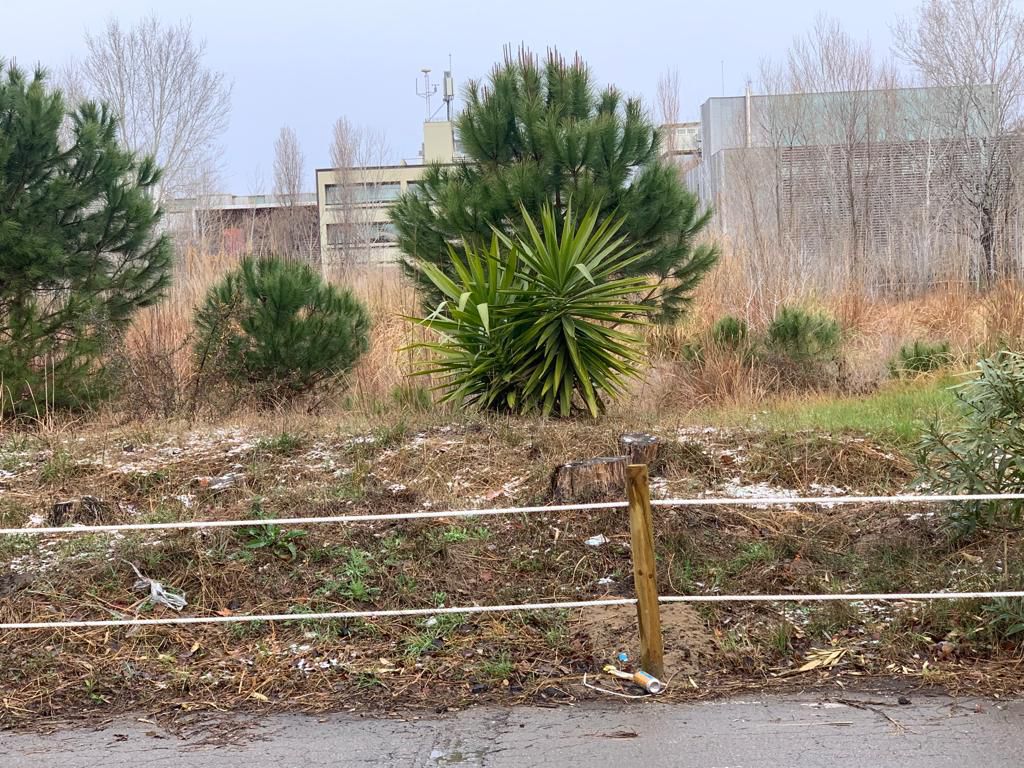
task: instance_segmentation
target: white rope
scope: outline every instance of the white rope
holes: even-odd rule
[[[264,518],[241,520],[186,521],[162,523],[140,523],[61,527],[0,528],[0,535],[86,534],[137,531],[264,526],[274,525],[289,526],[340,523],[351,523],[438,518],[458,518],[533,513],[624,508],[628,506],[627,501],[504,508],[494,508],[400,513],[281,518]]]
[[[729,602],[773,602],[836,601],[864,602],[869,601],[902,601],[925,600],[968,599],[1024,598],[1024,591],[993,591],[991,592],[964,592],[956,593],[948,592],[926,593],[866,593],[855,594],[840,593],[818,594],[764,595],[703,595],[663,596],[659,597],[659,603],[706,603]]]
[[[633,605],[638,601],[633,598],[602,600],[550,602],[526,604],[409,609],[308,613],[191,617],[175,617],[159,619],[130,619],[0,623],[0,630],[31,629],[86,628],[209,624],[267,621],[290,621],[421,616],[433,616],[445,614],[469,614],[610,606]]]
[[[432,616],[446,614],[469,614],[636,605],[636,598],[602,600],[549,602],[524,604],[433,608],[285,614],[271,614],[165,618],[153,619],[127,619],[0,623],[0,630],[98,628],[148,626],[213,624],[267,621],[285,621]],[[660,603],[774,602],[846,601],[856,602],[877,601],[909,601],[918,600],[1024,598],[1024,591],[989,591],[979,592],[820,594],[765,595],[761,594],[735,595],[693,595],[663,596],[658,599]]]
[[[83,534],[138,531],[285,525],[289,526],[338,523],[351,523],[438,518],[458,518],[533,513],[617,509],[629,507],[626,501],[592,503],[415,512],[401,513],[281,518],[265,518],[242,520],[223,520],[117,524],[88,526],[0,528],[0,535],[28,535]],[[657,499],[651,501],[652,506],[665,507],[708,506],[770,506],[800,504],[911,503],[938,503],[964,501],[1024,501],[1024,494],[1006,494],[926,495],[858,496],[768,497],[673,499]]]
[[[783,496],[765,497],[716,498],[712,497],[689,499],[651,499],[652,506],[671,507],[698,506],[771,506],[801,504],[834,505],[864,503],[939,503],[969,501],[1024,501],[1024,493],[1000,494],[930,495],[918,495],[910,494],[886,496],[831,496],[787,497]]]

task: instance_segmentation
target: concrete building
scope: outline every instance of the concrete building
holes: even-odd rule
[[[982,138],[981,127],[965,130],[949,119],[954,99],[963,94],[946,88],[902,88],[848,92],[757,95],[711,98],[702,105],[698,140],[699,162],[684,174],[687,186],[715,211],[714,227],[736,247],[763,263],[792,259],[794,273],[820,284],[868,274],[877,286],[895,286],[900,290],[941,278],[962,255],[976,221],[962,203],[963,173]]]
[[[414,161],[400,164],[343,168],[324,168],[316,170],[316,202],[318,214],[321,262],[326,269],[342,263],[353,264],[389,263],[398,260],[397,235],[389,216],[390,205],[401,195],[419,183],[430,164],[452,164],[459,155],[453,121],[425,121],[423,125],[423,142],[419,157]]]
[[[662,137],[662,156],[686,168],[696,165],[700,156],[700,131],[701,123],[697,121],[675,123],[666,123],[659,127]]]
[[[181,241],[195,245],[201,244],[202,249],[234,254],[245,253],[271,253],[280,249],[283,229],[303,231],[301,251],[315,258],[319,253],[318,230],[315,224],[317,202],[315,193],[302,193],[295,196],[214,194],[170,200],[164,206],[163,227]]]

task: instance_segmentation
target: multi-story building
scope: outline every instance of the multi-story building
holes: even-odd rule
[[[321,261],[325,269],[341,264],[393,263],[398,257],[397,236],[389,215],[389,207],[402,194],[420,182],[429,164],[452,164],[458,155],[453,122],[445,121],[425,121],[421,154],[415,161],[396,165],[361,166],[345,168],[325,168],[316,170],[316,202],[318,211]]]

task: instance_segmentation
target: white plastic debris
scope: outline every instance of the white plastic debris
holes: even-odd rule
[[[200,488],[215,491],[225,490],[235,486],[243,479],[244,475],[240,472],[229,472],[222,475],[213,477],[207,476],[196,477],[194,481]]]
[[[609,576],[598,579],[596,583],[603,586],[610,585],[614,583],[614,579]]]
[[[596,547],[603,545],[609,542],[609,540],[606,536],[602,534],[598,534],[589,538],[584,543],[589,546]]]
[[[149,590],[151,600],[155,603],[162,604],[176,611],[181,611],[187,604],[184,593],[178,594],[166,591],[160,582],[145,577],[134,564],[128,562],[138,578],[133,586],[133,590],[140,591]]]

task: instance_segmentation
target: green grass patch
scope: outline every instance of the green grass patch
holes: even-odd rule
[[[831,433],[848,431],[868,434],[904,445],[911,445],[919,439],[924,423],[937,418],[943,420],[953,417],[955,397],[949,388],[957,381],[947,376],[938,379],[909,382],[895,382],[868,396],[820,397],[785,400],[761,409],[719,409],[702,414],[701,423],[714,425],[756,427],[786,431],[809,430]]]

